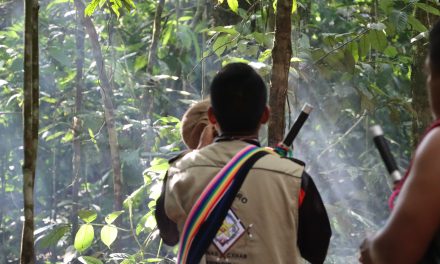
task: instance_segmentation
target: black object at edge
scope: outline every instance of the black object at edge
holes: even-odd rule
[[[326,210],[316,186],[311,177],[305,171],[302,176],[301,189],[306,192],[304,199],[299,209],[298,240],[298,247],[303,258],[313,264],[319,264],[324,263],[332,234],[330,224]]]

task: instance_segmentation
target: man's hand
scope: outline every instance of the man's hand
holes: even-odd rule
[[[209,124],[203,130],[200,137],[199,142],[197,149],[200,149],[212,143],[217,135],[217,132],[214,126],[215,125]]]

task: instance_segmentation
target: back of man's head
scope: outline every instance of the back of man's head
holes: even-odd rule
[[[211,84],[210,91],[212,108],[221,129],[224,134],[237,135],[248,135],[255,132],[258,129],[262,115],[265,109],[267,100],[267,92],[266,87],[262,79],[254,69],[248,65],[243,63],[232,63],[225,66],[214,78]]]

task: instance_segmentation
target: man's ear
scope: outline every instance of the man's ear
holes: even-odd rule
[[[217,124],[217,120],[214,114],[213,109],[212,107],[209,107],[208,111],[207,115],[208,113],[208,119],[211,124],[215,125]]]
[[[268,122],[270,115],[270,108],[267,106],[266,105],[262,115],[260,119],[260,123],[262,124],[266,124]]]

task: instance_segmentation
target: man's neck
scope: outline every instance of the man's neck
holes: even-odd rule
[[[257,146],[261,146],[258,138],[258,134],[252,135],[238,135],[234,136],[226,134],[221,134],[220,136],[216,137],[215,142],[220,142],[238,140],[243,141]]]
[[[219,136],[222,137],[226,137],[235,139],[240,140],[258,140],[258,133],[256,133],[248,135],[241,135],[225,133],[223,133]]]

